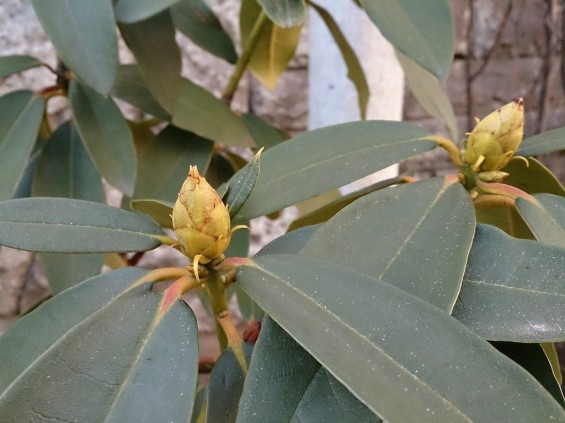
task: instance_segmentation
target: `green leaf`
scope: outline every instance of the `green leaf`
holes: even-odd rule
[[[170,7],[180,0],[118,0],[113,7],[117,22],[129,24],[146,19]]]
[[[493,345],[501,352],[520,365],[536,378],[553,396],[565,409],[565,400],[559,384],[553,374],[551,366],[546,356],[542,347],[538,344],[531,344],[504,342],[494,342]]]
[[[133,53],[137,61],[140,72],[150,93],[167,112],[172,113],[176,102],[181,78],[180,76],[182,64],[180,51],[175,40],[175,30],[172,20],[168,11],[164,11],[146,20],[128,25],[124,24],[120,25],[120,31],[127,45]]]
[[[31,0],[34,10],[50,40],[57,50],[59,56],[66,65],[87,85],[102,95],[107,95],[113,83],[118,65],[118,52],[113,9],[111,0],[52,0],[48,2],[41,0]]]
[[[302,215],[290,224],[288,231],[293,231],[300,228],[325,222],[348,205],[360,198],[375,191],[385,188],[391,185],[395,185],[401,183],[401,177],[395,177],[378,182],[355,192],[351,193],[325,204],[318,208],[312,211]]]
[[[565,421],[565,413],[559,404],[522,368],[498,352],[493,347],[443,311],[388,283],[326,261],[298,255],[268,255],[255,259],[256,267],[243,266],[238,269],[237,281],[263,309],[304,348],[356,396],[385,421],[418,422],[519,421],[525,422]]]
[[[2,119],[0,119],[0,166],[2,174],[0,181],[0,200],[10,199],[14,196],[19,182],[23,175],[35,142],[45,106],[44,98],[35,96],[31,91],[15,91],[0,98],[0,110],[2,110]]]
[[[33,196],[40,196],[62,197],[100,202],[104,200],[103,189],[100,176],[94,167],[74,127],[70,122],[66,122],[56,130],[46,144],[36,168],[33,187]],[[100,272],[104,259],[102,254],[42,254],[41,259],[49,281],[49,285],[53,294],[59,293],[65,289]]]
[[[403,69],[407,83],[412,93],[424,110],[433,117],[442,121],[445,125],[451,138],[455,141],[459,139],[457,122],[451,101],[438,78],[420,65],[398,51],[396,53],[399,62]]]
[[[203,49],[225,60],[230,63],[235,64],[237,60],[237,55],[235,48],[231,39],[224,29],[216,16],[203,0],[180,0],[174,5],[170,9],[173,21],[178,30],[188,37],[196,44]]]
[[[366,119],[366,115],[367,107],[370,95],[369,88],[363,69],[354,51],[341,31],[338,25],[328,11],[315,3],[311,2],[309,4],[314,8],[323,20],[335,41],[341,53],[348,70],[348,77],[354,85],[357,91],[361,119]]]
[[[249,59],[248,68],[253,74],[267,89],[272,90],[274,89],[280,76],[286,69],[296,50],[302,30],[302,25],[289,27],[285,27],[274,24],[269,19],[263,23],[256,43]],[[261,15],[262,10],[259,4],[254,0],[244,0],[241,7],[240,20],[241,43],[244,48],[246,48],[253,29]]]
[[[105,98],[89,88],[73,80],[70,85],[69,97],[78,130],[88,152],[95,166],[108,182],[127,195],[132,195],[134,188],[136,176],[136,154],[130,129],[120,111],[111,98]]]
[[[34,196],[62,197],[102,202],[104,198],[102,182],[99,175],[83,145],[79,135],[71,122],[67,121],[56,130],[46,144],[39,159],[35,172],[32,192]]]
[[[474,210],[468,194],[458,182],[442,177],[378,191],[361,198],[337,214],[318,230],[303,249],[302,254],[322,258],[384,280],[450,313],[459,293],[475,228]]]
[[[34,57],[26,55],[9,55],[0,57],[0,78],[4,78],[16,73],[35,67],[43,65],[43,63],[39,60]]]
[[[178,100],[173,113],[173,124],[181,128],[195,133],[205,138],[232,146],[251,146],[253,142],[248,130],[241,118],[231,111],[225,103],[203,88],[186,79],[182,79],[178,95]]]
[[[565,248],[565,198],[549,194],[535,194],[533,201],[522,198],[516,199],[516,208],[531,230],[537,239],[544,243]]]
[[[411,0],[396,0],[384,2],[377,0],[361,0],[362,5],[371,19],[379,29],[383,36],[391,42],[395,48],[443,80],[447,77],[453,57],[455,41],[454,25],[450,2],[446,0],[421,0],[416,2]]]
[[[536,239],[523,219],[517,211],[515,207],[509,207],[494,205],[482,205],[476,208],[476,218],[478,223],[488,224],[497,227],[513,237],[524,239]]]
[[[516,154],[522,156],[531,156],[543,154],[561,150],[565,148],[565,127],[562,127],[549,131],[524,139],[519,149]]]
[[[541,343],[540,345],[543,350],[546,357],[551,366],[554,377],[559,385],[563,385],[563,375],[561,372],[561,368],[558,353],[556,349],[555,343]]]
[[[123,291],[142,273],[135,269],[128,269],[120,272],[114,272],[90,280],[53,298],[25,317],[0,338],[0,349],[5,357],[14,357],[9,361],[4,361],[0,371],[9,377],[2,377],[0,396],[0,419],[10,421],[52,420],[59,421],[98,421],[113,422],[138,421],[189,421],[197,381],[198,336],[195,317],[186,304],[179,302],[163,310],[163,295],[142,289]],[[115,326],[119,321],[119,330],[107,330]]]
[[[306,17],[306,6],[304,0],[257,0],[258,2],[263,8],[268,17],[275,23],[280,26],[286,28],[295,26],[303,23]]]
[[[276,238],[260,250],[255,257],[271,254],[296,254],[300,252],[310,240],[314,234],[322,225],[319,224],[297,229],[293,231]]]
[[[133,198],[147,198],[170,202],[176,201],[181,186],[187,176],[190,165],[195,165],[204,173],[211,159],[213,151],[213,143],[194,134],[169,125],[149,142],[139,160],[139,169]]]
[[[264,311],[251,299],[247,293],[236,284],[235,285],[235,290],[237,302],[241,313],[244,319],[248,322],[254,320],[261,320],[264,315]]]
[[[208,403],[208,385],[199,381],[195,397],[191,423],[206,423],[206,418]]]
[[[9,200],[0,202],[0,245],[31,251],[42,252],[85,253],[145,251],[155,248],[161,244],[158,237],[165,235],[160,228],[150,219],[141,215],[99,203],[72,199],[35,197],[24,199]]]
[[[559,180],[551,171],[535,158],[528,157],[528,165],[522,160],[512,160],[501,170],[510,174],[504,181],[505,184],[514,186],[530,194],[542,193],[546,193],[565,196],[565,189]]]
[[[130,204],[132,209],[148,215],[159,224],[159,226],[166,228],[172,228],[172,222],[171,217],[174,204],[172,203],[154,200],[132,200]]]
[[[545,342],[565,340],[565,329],[563,325],[563,310],[565,306],[565,250],[542,244],[536,241],[515,239],[488,225],[478,225],[472,248],[469,257],[460,295],[453,312],[455,317],[479,335],[489,340],[520,342]]]
[[[274,146],[288,139],[289,135],[275,127],[270,125],[258,116],[251,113],[244,113],[241,117],[243,121],[250,133],[256,145],[260,147],[269,148]]]
[[[260,336],[256,345],[240,402],[237,422],[270,422],[275,415],[278,421],[293,422],[323,422],[327,423],[356,422],[377,422],[381,420],[360,402],[338,381],[271,319],[267,317],[263,320]]]
[[[207,421],[212,422],[216,422],[229,423],[234,422],[237,414],[239,401],[245,379],[245,373],[237,359],[231,346],[230,345],[223,353],[215,364],[210,376],[210,380],[208,386],[208,400]],[[253,349],[250,345],[244,344],[243,346],[246,358],[246,363],[248,366]]]
[[[149,91],[144,81],[138,66],[136,65],[123,65],[118,68],[118,72],[112,89],[111,94],[137,107],[143,111],[166,121],[170,120],[170,114],[162,108]]]
[[[273,212],[351,182],[403,160],[435,148],[437,144],[433,141],[425,140],[427,131],[412,124],[382,121],[366,121],[341,124],[307,132],[267,150],[262,155],[262,170],[252,193],[234,220],[242,221]],[[238,178],[237,172],[233,178]]]
[[[241,171],[237,173],[237,177],[230,179],[227,192],[222,199],[226,205],[231,217],[235,216],[248,199],[256,183],[260,170],[260,160],[261,150],[254,157]]]

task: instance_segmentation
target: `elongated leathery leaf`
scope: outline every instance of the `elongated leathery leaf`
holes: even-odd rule
[[[129,269],[118,273],[121,277],[111,274],[92,279],[58,296],[33,312],[0,339],[0,347],[18,362],[22,360],[18,351],[25,345],[31,352],[26,351],[27,362],[19,365],[20,371],[18,376],[7,382],[1,381],[4,386],[0,391],[0,420],[29,421],[46,416],[57,421],[102,421],[111,422],[140,421],[189,421],[197,377],[198,341],[196,321],[191,310],[184,303],[164,304],[162,295],[141,289],[124,292],[124,282],[131,285],[134,274],[140,275],[140,271]],[[91,307],[90,302],[98,302],[98,307]],[[121,289],[115,291],[114,280]],[[112,292],[109,296],[101,291]],[[155,407],[155,400],[161,406]]]
[[[155,248],[161,244],[158,237],[164,235],[160,227],[147,217],[99,203],[72,199],[35,197],[31,198],[10,200],[0,202],[0,245],[37,252],[57,252],[80,253],[145,251]]]
[[[146,19],[168,8],[180,0],[119,0],[115,3],[114,12],[116,16],[116,20],[123,23],[132,23]]]
[[[531,201],[523,198],[517,198],[516,205],[518,211],[537,239],[544,243],[559,246],[565,249],[565,198],[550,194],[538,194],[534,196],[535,200]]]
[[[256,267],[239,267],[237,281],[263,309],[301,345],[365,404],[386,421],[419,422],[520,421],[524,422],[565,421],[565,412],[546,390],[522,368],[495,350],[491,345],[441,310],[390,284],[323,260],[297,255],[268,255],[255,259]]]
[[[176,28],[189,38],[196,44],[207,51],[233,64],[237,61],[237,55],[232,40],[223,28],[220,22],[216,16],[203,0],[180,0],[170,8],[172,18],[175,24]]]
[[[504,181],[505,184],[514,186],[530,194],[543,193],[565,196],[565,188],[556,176],[541,162],[532,157],[527,157],[527,164],[522,160],[512,160],[501,170],[510,174]]]
[[[238,173],[236,178],[229,181],[227,195],[224,195],[224,203],[226,204],[231,217],[235,216],[241,208],[251,193],[256,183],[260,170],[260,152]]]
[[[542,154],[561,150],[565,148],[565,128],[559,128],[524,139],[516,155],[526,156],[530,156]]]
[[[155,200],[142,200],[133,200],[129,203],[132,209],[142,213],[146,214],[155,220],[161,227],[168,228],[172,228],[172,221],[171,216],[174,204],[175,203],[166,202]]]
[[[435,148],[437,142],[424,140],[428,132],[414,125],[405,123],[381,121],[364,121],[337,125],[308,132],[269,149],[261,155],[261,171],[255,187],[247,201],[235,217],[233,221],[243,221],[278,210],[353,181],[405,159]]]
[[[450,99],[438,78],[420,65],[398,51],[396,53],[400,65],[401,65],[405,75],[406,81],[412,93],[419,103],[431,116],[441,120],[445,125],[452,139],[456,140],[459,139],[458,132],[458,128],[453,107]]]
[[[508,236],[499,230],[487,225],[479,225],[471,251],[459,299],[453,313],[455,317],[486,339],[519,342],[545,342],[565,340],[565,326],[563,322],[563,310],[565,306],[565,250],[528,240],[519,240]]]
[[[149,91],[152,95],[167,112],[172,113],[179,90],[181,66],[182,67],[180,51],[175,40],[175,30],[172,20],[168,11],[164,11],[154,16],[133,24],[120,24],[120,31],[126,43],[135,56],[141,74]]]
[[[458,295],[475,229],[474,210],[468,194],[456,180],[443,177],[381,190],[363,197],[342,210],[318,229],[301,253],[331,261],[385,280],[417,296],[450,313]]]
[[[111,98],[105,98],[91,89],[73,80],[70,85],[69,96],[77,127],[87,150],[95,166],[108,182],[129,196],[133,193],[136,175],[136,154],[133,143],[133,137],[125,119],[116,105]]]
[[[34,145],[45,106],[44,98],[34,96],[32,92],[26,91],[15,91],[0,98],[0,110],[2,110],[2,117],[0,121],[0,166],[2,174],[0,181],[0,200],[10,199],[14,196],[19,182],[23,174]]]
[[[62,60],[67,66],[77,74],[82,81],[102,95],[108,94],[113,82],[118,64],[118,51],[114,17],[111,0],[52,0],[48,2],[41,0],[32,0],[33,7],[42,25]]]
[[[362,5],[371,19],[376,25],[385,38],[389,40],[395,48],[428,70],[441,79],[446,79],[453,58],[455,39],[454,26],[450,3],[448,0],[393,0],[384,2],[377,0],[361,0]]]
[[[23,55],[10,55],[0,57],[0,78],[4,78],[11,75],[28,69],[34,67],[41,66],[43,63],[39,60],[31,56]]]
[[[102,202],[104,198],[101,178],[90,159],[75,128],[70,122],[66,122],[55,131],[43,150],[36,169],[33,186],[33,196],[62,197]],[[101,254],[44,254],[40,255],[47,275],[52,293],[57,293],[75,284],[100,272],[105,257]]]
[[[306,16],[306,6],[304,0],[258,0],[269,18],[278,25],[285,27],[292,27],[303,23]]]
[[[337,380],[270,318],[266,317],[263,321],[260,336],[255,348],[239,407],[237,422],[248,423],[269,421],[275,415],[279,421],[298,422],[324,422],[328,423],[355,422],[380,422],[379,418],[356,398]]]
[[[242,119],[233,112],[225,103],[203,88],[184,78],[180,84],[177,101],[173,115],[173,124],[181,128],[192,132],[211,140],[233,146],[250,146],[253,142],[250,134]]]
[[[348,77],[354,85],[357,91],[361,119],[365,119],[370,94],[368,84],[362,67],[356,54],[343,34],[339,26],[329,12],[322,7],[312,2],[309,3],[321,17],[335,41],[340,51],[348,70]]]

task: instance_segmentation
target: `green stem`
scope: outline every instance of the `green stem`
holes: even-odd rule
[[[267,18],[263,10],[261,11],[252,29],[246,44],[242,53],[238,59],[235,69],[222,95],[222,99],[229,105],[233,98],[238,87],[240,81],[250,61],[251,57],[260,38],[260,35],[264,27],[267,22]]]
[[[218,319],[226,315],[224,314],[229,313],[225,286],[221,277],[220,273],[212,269],[211,268],[205,284],[207,295],[215,318],[216,324],[217,336],[221,351],[224,352],[228,345],[228,339],[224,330],[220,324]]]

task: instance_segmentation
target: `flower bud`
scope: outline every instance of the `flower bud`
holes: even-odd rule
[[[193,260],[198,255],[200,263],[207,263],[216,258],[220,257],[226,249],[229,243],[231,235],[230,224],[230,217],[227,209],[216,192],[199,172],[195,166],[191,166],[187,177],[181,188],[172,213],[172,219],[173,227],[180,245],[181,252]]]
[[[475,171],[491,171],[498,170],[505,166],[512,158],[519,147],[523,137],[524,115],[523,99],[519,99],[511,103],[505,105],[478,122],[473,131],[469,134],[464,155],[465,162],[473,166]]]

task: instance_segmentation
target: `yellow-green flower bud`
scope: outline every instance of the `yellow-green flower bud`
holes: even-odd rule
[[[524,121],[524,107],[522,98],[505,105],[478,122],[473,131],[469,134],[464,155],[465,162],[473,166],[475,171],[492,171],[501,169],[510,161],[522,142]]]
[[[173,227],[180,245],[181,252],[193,260],[198,255],[200,263],[207,263],[221,256],[228,246],[231,237],[230,222],[230,217],[227,209],[215,190],[209,184],[204,177],[200,175],[196,167],[191,166],[187,177],[181,188],[176,202],[173,209],[172,218]]]

